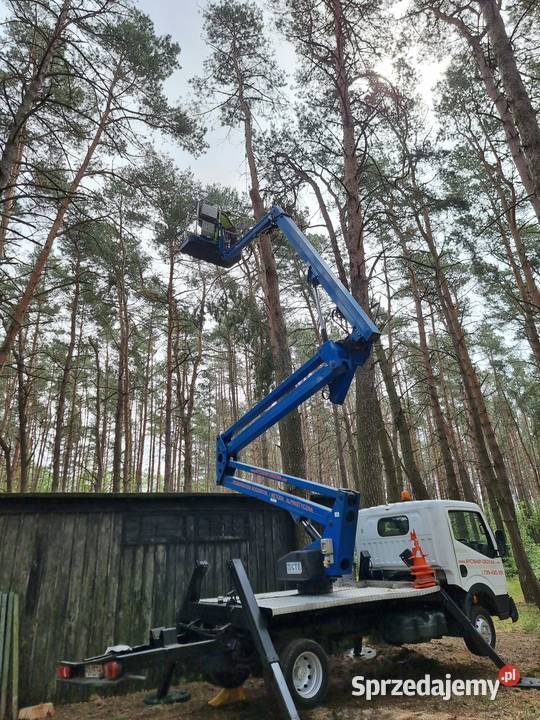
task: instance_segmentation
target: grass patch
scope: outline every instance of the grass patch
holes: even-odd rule
[[[519,582],[518,578],[510,578],[507,580],[508,586],[508,592],[515,601],[518,608],[519,618],[517,622],[513,623],[509,620],[500,620],[493,617],[497,632],[511,632],[517,630],[521,630],[540,637],[540,610],[533,605],[525,604],[522,591]]]
[[[524,604],[524,599],[523,594],[519,580],[516,576],[512,578],[507,578],[508,591],[509,595],[513,598],[516,604]]]

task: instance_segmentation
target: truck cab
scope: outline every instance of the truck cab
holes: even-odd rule
[[[357,552],[369,552],[371,566],[370,575],[381,580],[406,579],[408,575],[406,556],[411,547],[410,532],[415,531],[428,561],[435,569],[438,580],[480,630],[486,625],[492,625],[490,616],[517,621],[518,615],[515,603],[509,595],[502,558],[505,553],[503,533],[493,533],[480,507],[475,503],[450,500],[402,501],[359,510],[357,532]]]

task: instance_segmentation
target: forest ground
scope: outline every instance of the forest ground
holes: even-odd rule
[[[496,678],[496,671],[490,661],[470,655],[461,639],[445,638],[429,643],[399,648],[381,647],[376,658],[370,661],[361,661],[346,657],[332,658],[331,688],[323,707],[300,713],[305,720],[499,720],[540,720],[540,691],[501,687],[494,702],[484,697],[456,698],[447,701],[434,697],[380,697],[369,701],[351,696],[351,678],[356,675],[377,678],[421,678],[427,673],[443,679],[448,672],[455,678]],[[101,698],[96,696],[88,702],[57,707],[56,720],[273,720],[278,717],[276,703],[269,700],[262,681],[250,678],[245,685],[247,702],[219,709],[210,708],[207,703],[219,690],[204,681],[181,685],[190,691],[191,699],[188,703],[170,706],[150,707],[143,704],[146,692],[117,697]],[[518,667],[522,674],[540,676],[540,612],[520,603],[518,590],[512,586],[511,592],[518,601],[520,621],[513,626],[508,622],[497,621],[498,649],[502,657]]]

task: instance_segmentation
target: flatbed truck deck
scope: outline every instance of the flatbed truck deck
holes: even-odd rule
[[[208,564],[197,562],[178,615],[176,627],[151,628],[148,644],[136,646],[115,646],[101,655],[76,662],[64,661],[60,662],[58,678],[63,683],[101,686],[134,676],[142,669],[156,666],[165,668],[163,680],[156,697],[165,699],[176,671],[201,675],[211,683],[226,688],[240,687],[250,675],[263,676],[280,701],[283,718],[298,718],[296,707],[315,707],[324,699],[329,679],[328,655],[353,647],[359,653],[363,637],[374,634],[393,644],[423,642],[446,635],[469,636],[478,642],[478,648],[500,668],[506,663],[482,637],[441,585],[419,589],[407,581],[363,581],[356,583],[340,581],[331,592],[318,595],[304,595],[295,590],[289,590],[254,594],[240,559],[229,564],[234,590],[224,596],[201,598],[201,588]],[[525,677],[522,684],[529,687],[535,682]]]
[[[307,595],[301,594],[296,590],[289,590],[255,594],[258,607],[271,618],[280,616],[354,606],[396,600],[417,599],[438,592],[438,586],[427,588],[415,588],[412,582],[361,581],[362,582],[337,585],[331,592],[317,595]],[[225,603],[222,597],[200,599],[199,606],[221,606]]]

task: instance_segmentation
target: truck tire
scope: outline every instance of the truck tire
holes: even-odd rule
[[[324,699],[328,688],[329,676],[328,659],[324,650],[317,642],[307,639],[296,639],[287,644],[281,654],[280,662],[284,676],[296,705],[303,708],[314,708]]]
[[[489,644],[493,648],[495,648],[496,642],[496,631],[489,611],[480,605],[473,605],[470,615],[470,620],[483,637]],[[485,656],[485,652],[474,637],[470,636],[464,636],[466,646],[472,654],[479,656]]]

